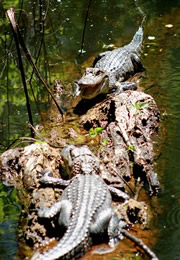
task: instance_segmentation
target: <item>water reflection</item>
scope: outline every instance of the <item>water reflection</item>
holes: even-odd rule
[[[174,10],[173,19],[165,15],[165,20],[168,25],[171,20],[174,26],[169,28],[175,27],[176,29],[168,33],[166,42],[161,39],[165,44],[165,48],[162,43],[161,45],[164,50],[164,55],[162,55],[162,62],[159,63],[159,73],[157,67],[157,73],[149,68],[154,76],[153,80],[156,84],[152,87],[150,92],[154,95],[159,106],[166,116],[162,118],[162,124],[164,124],[166,133],[164,136],[163,146],[160,141],[159,145],[161,146],[161,156],[157,162],[157,171],[162,176],[161,181],[163,189],[162,193],[160,196],[160,204],[163,208],[159,217],[158,227],[160,231],[159,240],[155,248],[156,251],[160,259],[180,259],[180,248],[179,244],[180,230],[180,180],[179,176],[180,164],[180,152],[179,148],[180,138],[180,134],[179,129],[180,125],[179,121],[180,115],[180,102],[179,104],[180,94],[179,82],[180,74],[179,69],[180,65],[179,60],[180,60],[179,43],[177,36],[177,29],[178,23],[174,22],[177,18],[179,12]]]

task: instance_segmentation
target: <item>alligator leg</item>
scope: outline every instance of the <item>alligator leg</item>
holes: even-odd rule
[[[130,197],[129,196],[128,194],[112,186],[108,185],[108,188],[112,195],[116,197],[119,197],[117,198],[124,201],[124,202],[128,201]]]
[[[90,230],[91,234],[98,234],[103,232],[108,225],[109,222],[112,216],[112,209],[110,208],[108,209],[106,209],[100,212],[100,214],[97,214],[97,215],[94,221],[91,225]]]
[[[144,66],[142,64],[140,59],[137,54],[133,53],[131,55],[131,60],[133,64],[135,71],[136,72],[141,72],[145,70]]]
[[[91,234],[98,234],[102,233],[107,227],[107,230],[110,243],[109,241],[109,243],[111,247],[115,247],[114,246],[118,241],[119,243],[119,230],[123,228],[127,227],[127,223],[122,219],[116,215],[116,214],[112,208],[108,208],[110,209],[105,209],[98,214],[97,214],[95,219],[93,223],[91,225],[90,230]]]
[[[60,212],[58,220],[59,225],[62,227],[68,228],[70,221],[70,219],[72,211],[72,206],[71,202],[70,202],[67,200],[63,200],[63,201]]]
[[[48,208],[40,208],[38,211],[38,216],[41,218],[51,218],[58,214],[60,212],[61,212],[59,218],[59,223],[61,223],[61,225],[66,226],[68,226],[69,220],[71,213],[72,207],[71,202],[70,202],[67,200],[63,200],[56,202],[54,205]],[[67,221],[67,225],[66,224]]]
[[[128,225],[123,221],[125,220],[120,221],[120,219],[115,213],[112,209],[110,210],[105,210],[100,213],[97,217],[95,221],[91,227],[91,234],[99,234],[104,230],[107,228],[107,232],[109,240],[109,244],[110,248],[100,248],[92,252],[95,253],[102,254],[109,253],[113,251],[116,244],[120,242],[118,241],[123,238],[122,234],[120,237],[119,233],[120,227],[121,225],[123,229],[124,228]],[[121,224],[118,223],[120,222]]]
[[[65,187],[69,185],[70,183],[70,181],[68,180],[64,180],[60,178],[55,178],[51,176],[52,174],[52,172],[50,171],[45,171],[41,173],[44,174],[40,179],[39,182],[43,184],[50,184],[56,186],[65,186]]]
[[[120,217],[119,217],[114,213],[112,216],[112,217],[109,223],[108,229],[109,245],[110,247],[114,248],[115,246],[119,241],[119,240],[123,239],[123,237],[121,233],[121,231],[122,229],[127,227],[127,223]]]

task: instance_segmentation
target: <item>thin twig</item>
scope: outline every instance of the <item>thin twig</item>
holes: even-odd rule
[[[83,53],[84,43],[86,29],[88,17],[91,3],[92,0],[89,0],[89,3],[87,8],[85,20],[84,25],[83,32],[82,36],[81,47],[79,55],[81,55]]]
[[[13,141],[8,147],[6,147],[5,151],[9,150],[12,146],[13,148],[18,146],[19,144],[27,142],[34,142],[39,141],[37,139],[30,137],[20,137],[14,140]]]
[[[118,175],[120,178],[125,184],[129,189],[133,195],[134,197],[135,195],[135,193],[130,186],[126,180],[119,174],[117,173],[119,172],[115,169],[113,169],[114,173]]]
[[[62,148],[65,146],[61,145],[63,146],[57,145],[52,144],[49,140],[41,135],[33,126],[29,124],[29,125],[33,130],[39,138],[41,141],[45,142],[50,146],[54,148]]]
[[[44,85],[48,92],[51,96],[59,111],[62,117],[63,117],[64,114],[57,101],[45,80],[43,78],[40,72],[33,61],[32,57],[24,42],[24,41],[19,30],[19,28],[15,18],[15,13],[13,8],[9,8],[6,13],[12,25],[13,27],[14,25],[14,30],[16,33],[17,38],[18,36],[19,43],[23,50],[25,54],[27,59],[31,65],[34,70],[34,71],[36,74],[36,75]]]
[[[24,69],[22,59],[19,45],[20,43],[18,35],[17,30],[16,24],[15,17],[13,10],[12,11],[11,9],[6,12],[7,16],[8,17],[11,24],[12,30],[14,37],[15,42],[18,56],[19,65],[19,69],[21,73],[22,83],[23,83],[24,91],[26,99],[26,103],[28,115],[30,124],[33,125],[33,120],[31,110],[30,103],[26,81]],[[34,133],[31,128],[31,137],[34,137]]]
[[[37,140],[33,138],[28,137],[30,138],[29,140],[27,136],[25,140],[22,139],[22,137],[20,138],[17,140],[15,141],[19,141],[15,144],[14,144],[12,149],[13,149],[17,147],[21,144],[26,143],[26,144],[29,143],[33,143],[36,141],[34,140],[39,141]]]
[[[42,30],[42,34],[40,42],[39,48],[37,52],[37,55],[35,59],[35,64],[36,66],[39,59],[42,47],[44,36],[44,19],[42,19],[42,3],[40,2],[39,4],[41,12],[40,10],[40,23],[39,21],[40,27],[40,33]],[[41,118],[41,121],[43,121],[43,117],[41,115],[39,106],[35,96],[32,84],[32,81],[34,73],[34,69],[33,67],[32,71],[29,81],[29,83],[33,97],[35,101],[38,112]],[[35,22],[36,20],[34,16],[34,30],[36,34],[35,26]],[[41,29],[41,25],[43,23],[42,27]],[[34,12],[33,13],[35,16]]]
[[[158,260],[157,256],[155,254],[143,241],[130,233],[127,230],[123,229],[122,229],[120,233],[126,237],[127,238],[134,242],[136,244],[141,248],[142,248],[145,253],[150,257],[151,257],[152,260]]]
[[[120,129],[120,131],[125,142],[129,147],[131,144],[129,140],[129,138],[124,128],[121,124],[122,123],[118,124],[118,126]]]
[[[8,78],[9,72],[9,57],[7,49],[7,38],[5,33],[5,45],[6,61],[7,62],[6,65],[7,65],[6,70],[6,79],[7,95],[7,138],[8,144],[9,146],[10,132],[10,121],[9,123],[10,119],[9,121],[10,117],[10,106],[9,91],[9,76]]]
[[[39,141],[47,143],[48,145],[54,148],[62,148],[65,146],[61,145],[63,146],[58,146],[51,143],[45,138],[40,135],[38,136],[37,132],[33,127],[33,131],[37,133],[36,134],[39,138],[40,139],[36,139],[31,137],[20,137],[16,139],[7,147],[6,147],[5,151],[9,150],[11,147],[14,148],[18,146],[19,144],[26,143],[34,143]],[[1,143],[0,145],[2,145]]]
[[[6,147],[5,151],[9,150],[18,140],[19,142],[19,138],[16,138],[16,139],[11,142],[13,143],[11,143]]]

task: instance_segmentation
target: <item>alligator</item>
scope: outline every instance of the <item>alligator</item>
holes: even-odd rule
[[[139,57],[141,52],[142,47],[143,35],[143,29],[142,24],[135,34],[131,42],[123,47],[101,53],[97,55],[93,63],[93,68],[86,68],[86,70],[82,77],[74,83],[74,96],[81,96],[82,99],[91,99],[102,93],[109,93],[113,92],[118,93],[129,89],[136,90],[137,88],[136,83],[132,82],[123,82],[126,80],[137,72],[143,71],[144,69]]]
[[[61,153],[65,166],[67,172],[70,177],[71,178],[79,174],[93,174],[91,173],[99,174],[100,172],[100,162],[98,158],[92,153],[88,146],[84,145],[80,147],[77,147],[73,145],[67,145],[62,151]],[[41,183],[46,184],[56,185],[63,186],[68,186],[71,182],[71,180],[65,180],[58,178],[54,178],[50,176],[52,172],[46,171],[45,171],[44,175],[40,180]],[[129,195],[121,190],[114,187],[115,186],[108,185],[109,190],[113,196],[114,197],[120,201],[125,202],[129,200],[130,199]]]
[[[67,229],[64,235],[55,247],[44,253],[37,255],[37,257],[32,259],[46,260],[61,259],[71,259],[78,258],[84,254],[89,249],[92,244],[92,239],[95,235],[104,233],[106,229],[111,240],[113,240],[115,233],[117,233],[116,229],[118,222],[118,218],[111,205],[111,195],[106,184],[104,182],[98,175],[92,174],[87,174],[83,175],[79,175],[75,176],[70,184],[63,192],[60,200],[50,208],[47,209],[43,208],[38,211],[39,217],[44,217],[49,218],[54,216],[60,211],[58,220],[59,226]],[[125,225],[125,222],[121,222]]]
[[[67,186],[63,192],[59,201],[49,208],[40,208],[37,215],[41,218],[51,218],[59,213],[58,223],[59,229],[66,228],[66,232],[57,244],[50,250],[42,253],[36,252],[31,260],[76,259],[83,255],[89,249],[93,242],[93,239],[103,234],[107,234],[109,238],[109,244],[112,248],[119,240],[123,238],[123,234],[132,239],[133,237],[126,229],[127,225],[122,217],[118,217],[111,205],[112,199],[108,186],[101,178],[100,176],[95,174],[94,170],[90,166],[88,171],[83,173],[85,174],[78,174],[69,181],[63,181],[62,179],[49,176],[49,172],[47,172],[41,177],[40,182],[44,184],[63,185]],[[79,168],[82,173],[83,166],[77,164],[76,156],[82,155],[82,148],[88,149],[88,146],[79,148],[72,145],[65,147],[62,151],[62,157],[69,163],[68,167],[72,167],[74,162],[76,170]],[[153,259],[158,259],[152,251],[141,241],[141,245],[149,254]],[[91,153],[89,149],[88,157]],[[96,161],[91,165],[96,165]],[[78,148],[80,152],[78,154]]]

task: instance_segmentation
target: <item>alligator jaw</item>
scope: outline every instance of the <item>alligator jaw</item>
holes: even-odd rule
[[[74,94],[75,92],[75,96],[81,96],[81,98],[86,99],[91,99],[98,95],[100,93],[107,93],[109,88],[109,77],[105,71],[101,69],[97,68],[86,68],[86,70],[81,79],[77,81],[75,81],[74,87],[75,89]]]
[[[91,87],[90,85],[79,85],[81,89],[81,94],[80,94],[83,99],[91,99],[97,96],[98,94],[107,93],[109,89],[109,79],[107,75],[100,83],[95,84]]]

